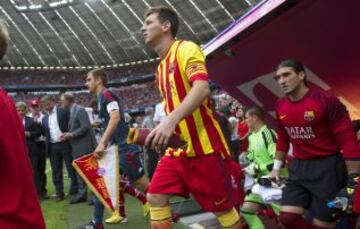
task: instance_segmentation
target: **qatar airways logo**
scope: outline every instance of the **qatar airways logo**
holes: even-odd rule
[[[285,127],[286,130],[288,134],[291,138],[292,139],[312,139],[316,138],[316,136],[312,128],[313,127],[299,127],[296,126],[292,127]]]

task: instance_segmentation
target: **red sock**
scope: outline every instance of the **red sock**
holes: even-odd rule
[[[313,228],[312,225],[309,225],[300,214],[285,212],[281,212],[280,215],[280,222],[286,227],[284,228],[297,229],[311,229]]]
[[[136,198],[141,202],[143,203],[141,204],[145,204],[147,202],[146,197],[146,196],[139,191],[134,188],[130,186],[126,186],[124,190],[124,192],[125,192],[130,195]]]
[[[125,210],[125,204],[124,191],[125,190],[121,189],[120,194],[119,208],[119,212],[120,216],[125,217],[126,217]]]

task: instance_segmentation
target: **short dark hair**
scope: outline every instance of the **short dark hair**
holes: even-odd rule
[[[89,70],[88,75],[92,75],[95,79],[100,79],[102,82],[104,86],[106,86],[108,82],[108,76],[106,72],[102,69],[94,69],[90,71]]]
[[[69,92],[66,92],[62,94],[63,98],[66,100],[70,102],[74,102],[75,100],[75,98],[73,94]]]
[[[49,95],[46,95],[42,97],[41,100],[42,103],[49,101],[55,102],[53,101],[55,101],[53,97]]]
[[[301,61],[300,61],[296,59],[288,59],[284,60],[279,64],[277,69],[285,67],[289,67],[294,69],[295,72],[298,73],[302,71],[305,72],[305,70],[304,66]]]
[[[284,67],[288,67],[292,68],[295,72],[297,74],[302,71],[302,73],[303,71],[305,76],[303,80],[305,86],[308,86],[307,78],[305,68],[302,62],[296,59],[288,59],[284,60],[279,64],[277,69]]]
[[[262,108],[258,106],[252,106],[254,107],[250,107],[246,112],[251,116],[255,116],[259,118],[260,120],[265,121],[264,112]]]
[[[8,32],[7,27],[6,27],[4,22],[0,20],[0,61],[4,56],[8,47],[9,40],[9,36]]]
[[[165,6],[154,6],[156,7],[152,7],[145,12],[145,15],[144,13],[145,18],[151,15],[152,14],[156,13],[158,14],[158,18],[161,23],[164,23],[165,21],[169,21],[171,25],[171,33],[173,37],[176,37],[178,30],[179,25],[179,21],[178,16],[176,12],[170,8]]]

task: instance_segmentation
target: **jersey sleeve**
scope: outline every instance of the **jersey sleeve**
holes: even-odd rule
[[[251,146],[251,145],[250,143],[247,151],[246,154],[246,159],[252,162],[256,159],[255,158],[254,152]],[[249,137],[249,142],[251,142],[250,137],[251,139],[251,134]]]
[[[205,57],[202,51],[199,46],[192,42],[188,41],[183,41],[180,45],[178,49],[177,57],[179,58],[179,66],[186,75],[188,78],[190,82],[194,82],[196,80],[208,80],[208,75],[205,62]]]
[[[266,163],[260,163],[260,170],[263,171],[271,171],[273,166],[273,160],[275,159],[276,145],[276,139],[275,134],[272,129],[266,128],[262,133],[263,137],[262,135],[266,148],[266,150],[268,154],[271,161]]]
[[[277,137],[276,146],[276,151],[278,151],[286,153],[289,151],[290,140],[289,136],[286,131],[284,127],[281,123],[278,112],[276,117],[277,121],[276,133]]]
[[[356,135],[351,122],[348,112],[346,108],[339,100],[336,96],[328,96],[326,99],[326,103],[327,107],[326,108],[328,123],[331,127],[332,132],[335,136],[337,144],[341,147],[344,158],[348,160],[360,160],[360,146],[356,138]]]
[[[267,145],[267,152],[268,152],[270,157],[273,159],[275,158],[276,146],[276,137],[273,131],[274,130],[269,129],[265,129],[264,134],[267,142],[266,147]]]
[[[103,102],[105,106],[108,113],[109,113],[115,110],[120,110],[120,106],[118,102],[114,97],[109,91],[105,91],[103,95],[104,95],[104,100]]]

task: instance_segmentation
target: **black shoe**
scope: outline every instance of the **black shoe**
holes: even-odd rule
[[[60,193],[56,195],[55,200],[57,202],[63,201],[65,198],[65,197],[64,193]]]
[[[78,197],[77,196],[73,197],[70,201],[70,204],[74,204],[78,203],[85,202],[87,201],[86,197]]]
[[[49,200],[49,196],[47,194],[43,194],[42,196],[41,194],[39,198],[42,200]]]
[[[77,227],[77,229],[104,229],[103,224],[98,224],[97,226],[94,222],[90,222],[90,223]]]

